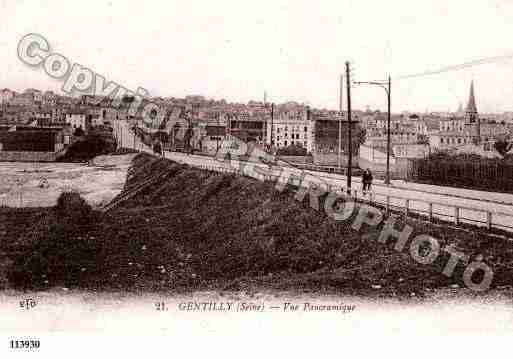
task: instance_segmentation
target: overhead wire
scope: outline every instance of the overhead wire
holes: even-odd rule
[[[435,70],[428,70],[421,72],[417,73],[398,76],[391,79],[393,80],[400,80],[433,75],[452,71],[456,71],[475,66],[480,65],[494,63],[503,61],[509,59],[513,59],[513,53],[509,54],[491,57],[483,58],[466,62],[461,64],[445,66]]]

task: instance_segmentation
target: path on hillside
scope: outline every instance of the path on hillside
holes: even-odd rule
[[[454,214],[454,206],[460,207],[459,214],[461,222],[471,223],[486,226],[487,212],[492,213],[493,223],[500,227],[513,227],[513,205],[505,204],[482,200],[486,192],[472,191],[466,191],[467,198],[448,195],[442,192],[448,189],[443,187],[437,188],[441,193],[436,193],[392,186],[386,186],[380,181],[376,181],[374,188],[375,200],[382,203],[386,201],[385,196],[400,197],[390,199],[390,205],[403,208],[407,199],[410,210],[422,211],[427,215],[429,208],[429,203],[433,203],[433,213],[435,217],[452,221]],[[230,162],[221,162],[210,157],[171,152],[166,152],[164,156],[175,161],[195,166],[203,166],[233,168],[240,169],[241,162],[234,160]],[[312,171],[305,171],[320,183],[331,185],[334,190],[339,190],[347,185],[345,176]],[[282,178],[293,177],[299,177],[302,171],[297,168],[273,166],[272,173]],[[361,178],[355,177],[352,181],[352,187],[358,191],[357,195],[361,197]],[[256,163],[242,162],[247,167],[260,167],[262,172],[268,170],[268,166]],[[502,195],[497,192],[493,195]]]

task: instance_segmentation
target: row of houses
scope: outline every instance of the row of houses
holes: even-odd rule
[[[199,96],[188,96],[184,98],[154,98],[150,99],[159,107],[150,121],[142,118],[142,114],[129,112],[129,103],[87,95],[76,98],[56,95],[52,93],[29,89],[20,94],[6,89],[0,91],[1,112],[0,123],[16,119],[22,123],[37,127],[68,126],[73,130],[98,125],[112,125],[115,121],[126,120],[152,138],[166,139],[166,146],[185,146],[180,140],[187,131],[190,145],[200,151],[211,154],[223,148],[230,148],[237,139],[253,142],[271,152],[290,146],[301,147],[306,150],[317,164],[333,166],[345,163],[349,150],[347,113],[322,109],[313,109],[303,104],[292,102],[277,105],[253,100],[247,103],[229,103],[224,100],[214,100]],[[390,134],[392,154],[393,158],[417,158],[437,150],[451,149],[493,151],[493,141],[502,136],[508,136],[511,132],[510,125],[494,118],[489,120],[477,115],[472,83],[467,109],[451,114],[392,114]],[[374,161],[386,152],[388,143],[388,118],[387,113],[354,111],[352,115],[353,155],[366,161]],[[360,145],[366,149],[360,152]]]
[[[71,128],[69,126],[61,127],[54,126],[50,127],[44,127],[22,126],[15,125],[13,126],[0,126],[0,161],[21,161],[38,162],[55,161],[58,155],[62,153],[71,143],[73,135]]]

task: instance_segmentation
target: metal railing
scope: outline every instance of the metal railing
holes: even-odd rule
[[[379,201],[374,200],[373,202],[384,206],[388,212],[393,207],[402,209],[405,216],[415,213],[427,216],[431,222],[436,217],[444,219],[449,218],[456,226],[465,223],[483,225],[489,229],[496,228],[513,230],[513,214],[497,211],[493,211],[474,207],[459,205],[450,205],[443,203],[430,200],[413,199],[398,195],[380,194],[375,194],[376,197],[381,197],[385,200]],[[496,219],[498,215],[512,219],[509,225],[494,222],[494,216]],[[472,212],[480,215],[481,219],[464,217],[463,211]],[[414,208],[413,203],[423,203],[427,205],[425,209]],[[434,206],[449,209],[447,213],[435,211]],[[393,199],[399,200],[401,204],[392,204]]]
[[[414,199],[398,195],[383,194],[372,192],[367,195],[358,197],[358,191],[354,190],[351,196],[357,200],[359,199],[370,204],[375,204],[383,206],[388,213],[392,208],[402,210],[405,216],[415,214],[425,215],[432,222],[434,218],[447,219],[457,225],[464,223],[480,225],[490,229],[494,228],[513,231],[513,214],[499,211],[493,211],[485,209],[460,205],[452,205],[445,203],[430,200]],[[268,181],[279,181],[280,177],[274,174],[265,176],[260,174],[257,176],[251,176],[252,171],[246,171],[235,168],[221,166],[191,163],[190,165],[203,169],[221,173],[228,173],[241,175]],[[499,215],[508,219],[508,223],[499,223],[495,220]],[[320,182],[320,185],[325,184],[325,191],[332,191],[334,185]],[[463,216],[465,211],[479,214],[473,218]],[[414,205],[415,203],[419,204],[421,203],[425,204],[425,210]],[[294,181],[287,180],[282,184],[295,184]],[[298,186],[301,181],[296,179]],[[345,192],[342,187],[339,192]],[[252,166],[254,168],[256,164],[251,164]],[[313,177],[309,177],[310,182]]]

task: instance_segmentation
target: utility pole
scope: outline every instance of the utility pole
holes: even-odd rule
[[[118,127],[116,122],[114,122],[113,125],[113,131],[116,142],[116,143],[117,149],[119,145],[118,136]]]
[[[389,185],[390,183],[390,166],[391,144],[391,78],[389,74],[388,81],[388,87],[387,96],[388,104],[387,127],[387,162],[386,175],[385,184]]]
[[[136,119],[135,125],[133,130],[134,132],[133,143],[133,147],[135,151],[136,149],[136,141],[137,125],[137,121]]]
[[[381,81],[359,82],[355,82],[355,84],[359,85],[363,84],[380,86],[384,89],[387,95],[387,109],[388,107],[387,116],[387,156],[386,169],[385,184],[390,185],[390,167],[391,145],[391,134],[390,136],[391,128],[391,78],[389,74],[387,82]]]
[[[171,131],[172,131],[171,145],[172,151],[175,151],[175,123],[173,123]]]
[[[265,119],[265,115],[264,114],[264,119],[262,124],[261,139],[261,144],[265,149],[266,137],[265,139],[266,133],[266,124],[267,124]]]
[[[343,103],[343,75],[340,75],[339,94],[339,107],[340,115],[339,119],[338,138],[338,144],[339,142],[338,151],[338,165],[339,171],[341,168],[341,161],[342,143],[341,145],[342,139],[342,125]]]
[[[351,87],[350,79],[350,75],[349,62],[346,62],[346,75],[347,97],[347,111],[348,121],[347,119],[348,125],[348,164],[347,169],[348,167],[347,174],[347,194],[349,195],[351,194],[352,170],[352,135],[351,108],[351,104],[350,85]]]
[[[219,144],[220,128],[219,117],[219,113],[216,113],[217,125],[216,134],[216,156],[219,151]]]
[[[274,143],[273,138],[273,130],[274,112],[274,103],[271,103],[271,121],[270,138],[270,142],[271,148],[270,148],[272,151],[272,147]]]

